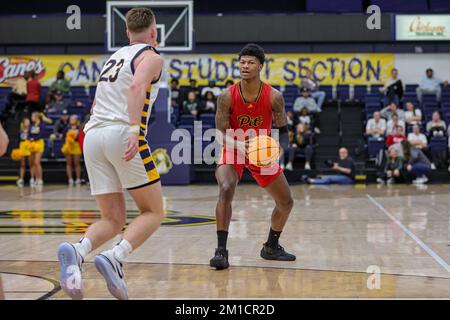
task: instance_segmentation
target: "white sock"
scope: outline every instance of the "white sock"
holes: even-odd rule
[[[92,245],[90,240],[88,238],[84,237],[82,238],[81,238],[79,242],[74,244],[74,246],[77,251],[83,258],[83,259],[90,253],[92,249]]]
[[[125,259],[126,259],[128,255],[132,252],[133,249],[131,244],[125,239],[123,239],[112,249],[114,257],[119,261],[121,262]]]

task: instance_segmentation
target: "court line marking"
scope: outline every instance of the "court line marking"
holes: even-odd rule
[[[411,231],[405,226],[387,210],[387,209],[371,196],[367,193],[366,195],[370,202],[378,208],[388,217],[395,223],[410,237],[426,252],[437,262],[448,272],[450,273],[450,265],[434,251],[426,244]]]

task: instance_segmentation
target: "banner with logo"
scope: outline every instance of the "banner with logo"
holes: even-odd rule
[[[396,15],[396,40],[408,41],[420,41],[424,40],[441,41],[446,41],[450,40],[450,15]]]
[[[42,85],[49,86],[55,80],[57,71],[61,70],[65,71],[66,78],[71,80],[71,85],[94,85],[97,81],[102,68],[108,56],[102,55],[39,55],[35,56],[32,55],[28,56],[0,56],[0,86],[11,86],[17,78],[23,76],[25,72],[33,70],[37,73],[39,79]]]
[[[275,85],[298,84],[301,78],[305,76],[309,67],[319,83],[323,84],[357,84],[380,83],[385,81],[394,65],[394,54],[331,54],[267,54],[265,64],[261,74],[263,80]],[[58,70],[65,71],[66,78],[71,80],[71,85],[95,85],[99,77],[103,65],[107,59],[107,55],[33,55],[28,56],[0,56],[0,86],[11,86],[15,80],[27,71],[34,70],[43,85],[50,85],[54,80]],[[187,85],[190,78],[197,79],[199,85],[207,84],[208,79],[214,78],[220,84],[229,79],[235,80],[239,79],[239,66],[237,56],[233,54],[169,54],[164,56],[166,60],[165,64],[168,78],[175,78],[179,80],[181,85]]]

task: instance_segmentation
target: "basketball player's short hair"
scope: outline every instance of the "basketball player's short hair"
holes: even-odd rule
[[[126,21],[127,29],[131,32],[135,33],[139,33],[150,27],[154,23],[155,19],[154,13],[151,9],[147,8],[133,8],[126,13]]]
[[[244,48],[243,47],[239,53],[239,59],[243,56],[252,56],[257,58],[261,64],[264,64],[265,60],[265,55],[264,51],[262,47],[258,45],[253,43],[249,43]]]

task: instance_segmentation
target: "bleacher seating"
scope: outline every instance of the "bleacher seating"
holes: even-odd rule
[[[350,99],[349,86],[350,85],[337,85],[336,90],[337,98],[341,100],[342,101],[346,101]]]
[[[333,99],[333,87],[330,85],[319,85],[319,89],[317,90],[324,91],[326,95],[325,97],[325,101],[328,101]]]
[[[353,99],[359,101],[363,101],[368,91],[368,87],[365,85],[356,85],[354,86],[353,95]]]

